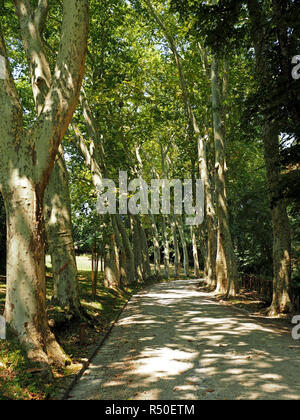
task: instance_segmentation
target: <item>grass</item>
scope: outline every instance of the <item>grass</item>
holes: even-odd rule
[[[84,332],[84,343],[80,345],[80,321],[72,321],[63,327],[54,331],[57,339],[66,353],[72,358],[72,364],[64,369],[59,370],[53,369],[54,380],[46,384],[40,379],[15,338],[8,335],[6,340],[0,340],[0,400],[36,400],[59,399],[74,377],[85,365],[88,357],[99,341],[106,333],[122,308],[133,293],[145,286],[137,285],[131,288],[111,290],[104,287],[102,274],[99,273],[97,293],[94,297],[91,292],[91,264],[89,255],[77,257],[78,279],[80,289],[81,303],[90,319],[87,323]],[[47,310],[49,319],[58,319],[61,308],[52,305],[50,301],[53,288],[50,259],[46,257],[47,273],[47,293],[48,303]],[[0,277],[0,314],[3,314],[5,299],[5,276]]]
[[[91,270],[91,256],[87,255],[79,255],[81,256],[77,256],[76,259],[78,271],[85,271],[90,272]],[[49,271],[51,267],[51,260],[49,255],[47,255],[46,258],[46,265],[48,269]]]

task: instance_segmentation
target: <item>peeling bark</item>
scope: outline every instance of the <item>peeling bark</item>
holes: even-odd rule
[[[130,220],[132,236],[133,250],[134,257],[135,273],[135,277],[137,281],[137,282],[142,283],[143,281],[143,258],[141,249],[142,247],[141,239],[135,216],[130,215]]]
[[[126,228],[119,214],[118,214],[114,216],[122,239],[122,243],[124,252],[126,256],[126,280],[128,284],[132,283],[136,280],[135,275],[134,260],[134,256],[132,248]]]
[[[167,236],[166,227],[166,219],[164,215],[162,215],[162,234],[163,248],[163,252],[164,272],[164,276],[165,278],[169,278],[169,266],[170,262],[169,260],[170,256],[169,245],[169,241]]]
[[[181,215],[177,215],[177,217],[175,216],[176,225],[178,229],[179,234],[182,246],[184,259],[184,274],[187,278],[189,275],[189,259],[187,245],[186,241],[183,226],[182,217]]]
[[[8,324],[15,332],[28,351],[29,358],[44,365],[50,362],[65,364],[67,359],[48,327],[46,311],[43,206],[44,192],[53,168],[56,153],[71,119],[77,103],[84,70],[85,55],[88,27],[88,0],[63,0],[64,7],[61,40],[54,73],[46,92],[43,105],[38,105],[38,117],[31,129],[25,130],[23,126],[22,110],[10,69],[4,41],[0,27],[0,53],[5,59],[7,77],[0,81],[0,111],[2,118],[0,126],[0,186],[4,197],[7,214],[8,237],[7,242],[7,293],[5,307],[5,313]],[[37,10],[32,10],[31,1],[15,1],[24,46],[30,66],[33,55],[29,50],[37,49],[35,56],[42,57],[42,45],[31,47],[37,39],[35,28],[31,27],[32,20],[36,19],[36,24],[40,31],[46,14],[42,12],[43,2],[39,1]],[[25,17],[30,24],[22,24]],[[33,96],[37,98],[36,91]]]
[[[212,86],[212,104],[214,132],[215,150],[215,179],[216,201],[218,224],[217,246],[216,269],[217,286],[216,293],[226,293],[227,296],[231,295],[235,296],[239,289],[238,280],[238,276],[236,260],[234,253],[229,223],[229,219],[227,205],[226,187],[225,176],[225,127],[224,114],[221,101],[221,82],[219,72],[219,65],[217,57],[213,57],[211,82]]]
[[[180,251],[177,237],[177,233],[175,217],[172,213],[169,218],[170,223],[172,232],[172,236],[174,249],[174,276],[175,278],[178,277],[179,273],[180,263]]]
[[[118,251],[114,232],[108,236],[108,240],[105,246],[104,261],[104,286],[111,288],[118,288],[120,285],[120,281],[119,262]]]
[[[154,273],[157,278],[161,277],[160,276],[160,251],[159,238],[157,226],[155,218],[155,217],[150,211],[150,216],[151,224],[153,235],[154,258]]]
[[[44,203],[44,210],[47,242],[52,263],[52,270],[54,286],[53,297],[55,303],[76,315],[80,315],[80,307],[79,290],[77,278],[77,269],[74,244],[72,231],[71,208],[70,196],[68,182],[68,176],[63,155],[63,151],[61,147],[51,176],[50,181],[46,189]]]
[[[192,244],[193,256],[194,274],[195,278],[199,278],[200,276],[200,269],[199,262],[197,245],[195,227],[193,226],[190,227],[191,232]]]

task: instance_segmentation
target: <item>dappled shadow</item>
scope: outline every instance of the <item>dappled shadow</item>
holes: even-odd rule
[[[199,291],[196,286],[198,282],[194,280],[178,280],[173,282],[156,285],[149,290],[141,292],[133,297],[111,335],[97,354],[92,363],[71,393],[70,398],[77,399],[109,399],[113,400],[130,399],[252,399],[298,399],[300,395],[300,355],[299,348],[293,348],[297,344],[291,337],[290,331],[286,331],[270,322],[254,319],[209,300],[209,295]]]

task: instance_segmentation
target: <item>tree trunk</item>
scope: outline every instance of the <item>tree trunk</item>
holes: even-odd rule
[[[130,215],[130,219],[132,235],[133,251],[134,258],[135,272],[135,277],[137,281],[137,282],[142,283],[143,281],[143,264],[142,247],[141,238],[139,232],[139,231],[135,218],[135,216]]]
[[[292,305],[289,293],[290,289],[291,273],[291,259],[290,255],[291,243],[289,222],[286,209],[286,201],[282,195],[281,186],[281,182],[279,144],[279,131],[276,121],[267,109],[264,113],[263,133],[264,151],[264,157],[266,168],[266,173],[271,211],[273,235],[273,296],[271,306],[269,310],[271,315],[292,311]],[[260,3],[256,0],[248,0],[248,6],[251,23],[251,34],[254,45],[256,60],[257,73],[261,87],[267,90],[269,82],[273,76],[270,72],[267,61],[268,52],[273,45],[269,45],[268,38],[265,33],[269,23],[264,18]]]
[[[0,113],[2,117],[0,125],[0,187],[4,196],[7,213],[8,236],[7,243],[8,254],[7,273],[7,295],[5,309],[8,324],[17,334],[20,340],[28,350],[28,356],[36,362],[45,363],[53,361],[65,365],[66,357],[48,328],[46,310],[44,235],[43,202],[45,188],[49,181],[58,149],[76,107],[83,75],[88,28],[88,0],[63,0],[63,17],[60,46],[57,55],[53,79],[49,81],[49,67],[43,47],[42,37],[48,8],[45,2],[39,2],[35,11],[31,2],[25,1],[15,3],[15,5],[24,46],[31,72],[31,78],[38,117],[30,129],[24,130],[21,105],[10,69],[5,44],[0,26],[0,55],[4,57],[6,68],[6,77],[0,84]],[[44,372],[50,372],[47,366]]]
[[[183,228],[182,217],[181,215],[177,215],[177,218],[175,215],[175,219],[179,234],[182,246],[184,259],[184,276],[188,277],[189,275],[189,259],[187,245],[185,237],[184,229]]]
[[[202,223],[202,225],[197,228],[199,229],[197,229],[199,233],[198,235],[200,243],[200,251],[202,256],[203,262],[203,275],[204,279],[207,279],[208,277],[207,255],[208,254],[207,247],[206,234],[206,230],[205,227]]]
[[[123,248],[119,249],[120,253],[119,251],[120,269],[120,283],[123,287],[123,285],[127,285],[129,283],[127,279],[127,259],[126,254]]]
[[[133,247],[135,259],[136,273],[139,277],[142,282],[149,279],[151,275],[150,265],[149,258],[149,253],[146,235],[144,230],[141,225],[138,215],[131,215],[130,218],[132,222],[133,236]]]
[[[217,288],[217,293],[224,293],[235,296],[239,289],[238,280],[238,275],[236,261],[234,253],[229,223],[229,219],[227,205],[226,187],[225,178],[225,130],[224,113],[221,102],[221,83],[219,73],[218,59],[213,56],[212,69],[212,104],[215,146],[215,180],[216,200],[218,224],[217,249],[216,266]]]
[[[91,247],[92,270],[91,274],[92,286],[92,292],[93,296],[96,296],[97,290],[98,279],[99,259],[99,253],[97,247],[97,241],[95,240]]]
[[[196,236],[197,226],[195,226],[191,225],[190,227],[192,243],[194,273],[195,278],[199,278],[200,276],[200,271],[198,253]],[[195,168],[195,164],[196,164],[194,156],[191,159],[192,168],[191,173],[192,182],[193,198],[193,204],[195,207],[196,199],[196,181]]]
[[[5,315],[6,321],[12,330],[19,338],[21,343],[28,352],[28,356],[32,361],[43,365],[54,361],[64,365],[68,360],[61,350],[48,326],[46,306],[45,262],[44,241],[43,199],[36,191],[32,181],[22,176],[22,179],[15,179],[15,183],[11,183],[11,190],[6,190],[4,194],[7,217],[7,287],[5,307]]]
[[[126,256],[126,279],[128,283],[129,284],[134,283],[136,279],[135,275],[134,256],[134,255],[128,234],[125,226],[124,223],[119,214],[115,214],[117,215],[113,215],[117,224],[122,240],[123,248],[124,251]]]
[[[115,235],[116,243],[118,251],[119,259],[120,284],[125,285],[129,283],[128,278],[127,280],[128,267],[127,254],[126,256],[125,248],[123,242],[122,237],[118,228],[118,224],[116,219],[118,215],[111,215],[112,224]],[[122,226],[124,221],[120,220],[122,224]],[[124,227],[125,230],[125,225]],[[127,236],[127,231],[126,234]]]
[[[137,221],[139,232],[139,233],[141,240],[142,247],[141,252],[142,252],[143,270],[143,277],[144,281],[146,281],[150,279],[151,275],[151,271],[149,257],[149,253],[148,242],[145,230],[141,224],[141,222],[137,216]]]
[[[154,258],[154,272],[156,277],[159,278],[160,276],[160,251],[159,238],[158,231],[155,219],[155,217],[150,211],[150,216],[151,224],[153,235]]]
[[[109,235],[109,242],[105,245],[104,264],[104,286],[110,288],[118,288],[120,285],[120,276],[119,267],[118,254],[115,236],[115,234],[113,233]]]
[[[52,263],[53,282],[54,284],[53,301],[58,305],[78,315],[80,314],[80,307],[79,290],[77,278],[77,270],[72,230],[71,210],[71,206],[67,172],[63,155],[63,150],[60,148],[50,180],[45,192],[44,205],[44,212],[47,241]]]
[[[87,130],[89,134],[89,145],[85,140],[78,127],[74,123],[73,125],[74,131],[77,138],[79,148],[84,157],[86,165],[90,168],[93,182],[96,189],[104,175],[108,179],[109,173],[105,161],[105,154],[102,142],[101,134],[98,126],[97,121],[94,117],[83,90],[81,91],[80,101],[82,108]],[[137,280],[135,274],[134,255],[130,241],[123,221],[119,214],[112,215],[122,239],[123,247],[122,252],[126,253],[121,257],[123,264],[126,258],[126,282],[129,284]],[[123,270],[123,281],[125,279]]]
[[[194,270],[194,274],[195,278],[199,278],[200,276],[200,269],[199,262],[197,245],[195,227],[193,226],[190,227],[191,231],[192,244],[193,254]]]
[[[166,220],[164,215],[162,215],[162,230],[163,250],[164,270],[164,276],[165,278],[169,278],[169,263],[170,265],[169,258],[169,243],[166,230]]]
[[[172,237],[174,249],[174,276],[175,278],[179,276],[180,260],[180,251],[177,236],[177,231],[176,226],[175,217],[172,213],[169,218],[172,232]]]
[[[291,312],[293,308],[290,297],[291,261],[291,245],[290,228],[286,208],[286,203],[281,194],[280,187],[280,171],[279,160],[280,162],[278,133],[275,127],[271,127],[268,121],[265,121],[264,132],[264,152],[266,168],[269,196],[271,207],[273,234],[273,296],[270,311],[271,316],[280,313]]]

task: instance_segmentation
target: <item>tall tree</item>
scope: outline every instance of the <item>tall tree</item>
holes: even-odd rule
[[[212,89],[212,108],[214,132],[215,152],[215,179],[216,201],[218,224],[218,228],[216,266],[217,292],[235,295],[239,291],[237,267],[230,230],[225,179],[226,164],[225,155],[225,115],[222,102],[222,88],[219,65],[219,60],[215,55],[212,60],[212,75],[211,79]],[[226,92],[226,87],[223,91]]]
[[[5,58],[5,79],[0,81],[0,111],[3,118],[0,124],[0,184],[5,203],[7,218],[7,290],[5,308],[6,321],[26,348],[31,359],[44,365],[47,371],[48,362],[66,363],[66,357],[48,327],[46,311],[43,201],[44,192],[52,171],[57,151],[76,107],[83,75],[88,28],[88,0],[63,0],[63,17],[60,45],[54,70],[52,75],[45,52],[42,37],[46,24],[49,7],[47,0],[39,0],[36,8],[27,0],[15,1],[15,6],[27,59],[31,72],[32,88],[37,110],[37,119],[31,128],[25,129],[23,125],[22,108],[10,68],[3,34],[0,27],[0,55]]]
[[[286,207],[286,199],[282,196],[281,185],[280,157],[279,150],[279,128],[278,123],[272,112],[272,107],[269,102],[264,112],[263,130],[264,153],[269,194],[269,199],[271,208],[273,235],[273,298],[270,310],[271,314],[290,311],[292,307],[290,296],[291,262],[290,251],[291,253],[291,243],[289,222]],[[257,73],[262,90],[268,91],[272,77],[267,57],[269,57],[272,40],[267,32],[268,22],[267,17],[261,4],[256,0],[250,0],[247,2],[251,23],[251,34],[255,50],[255,54],[257,67]],[[284,56],[284,61],[288,58]]]
[[[101,183],[101,180],[108,177],[110,172],[107,167],[106,158],[103,142],[103,137],[96,119],[89,105],[85,91],[82,89],[80,97],[80,101],[87,134],[87,138],[84,137],[77,124],[73,123],[73,127],[77,141],[77,145],[83,156],[87,167],[91,170],[92,180],[95,188],[97,189]],[[120,215],[118,214],[113,215],[113,219],[116,223],[112,224],[116,237],[120,233],[127,262],[126,261],[127,271],[127,280],[130,284],[135,281],[134,266],[134,258],[131,244],[123,221]]]
[[[292,78],[291,60],[299,44],[299,25],[296,17],[299,10],[299,3],[294,1],[279,1],[262,2],[258,0],[240,1],[233,0],[204,2],[196,2],[171,0],[183,16],[193,16],[193,32],[202,36],[206,43],[216,51],[229,55],[233,52],[241,57],[246,56],[252,67],[252,61],[256,61],[256,71],[251,90],[245,94],[248,123],[247,136],[255,138],[258,134],[263,141],[265,166],[272,222],[273,238],[273,300],[270,310],[273,314],[291,310],[290,289],[290,274],[291,270],[289,222],[287,212],[286,189],[283,173],[283,160],[294,164],[299,161],[299,87]],[[283,132],[288,139],[291,146],[279,139]],[[287,171],[293,175],[289,178],[297,180],[297,171]],[[257,123],[253,131],[254,118]],[[297,181],[293,184],[298,185]]]
[[[198,150],[198,159],[200,172],[200,176],[204,185],[205,197],[205,212],[208,234],[208,251],[207,255],[208,275],[208,282],[212,285],[215,281],[215,271],[216,241],[215,214],[211,190],[211,182],[207,162],[207,144],[208,138],[207,134],[203,135],[199,127],[192,104],[190,92],[187,85],[184,69],[182,65],[182,60],[179,54],[174,37],[153,5],[150,0],[144,0],[151,15],[155,20],[166,38],[169,47],[173,55],[178,72],[179,80],[182,92],[183,101],[185,106],[186,113],[192,130],[197,140]]]

